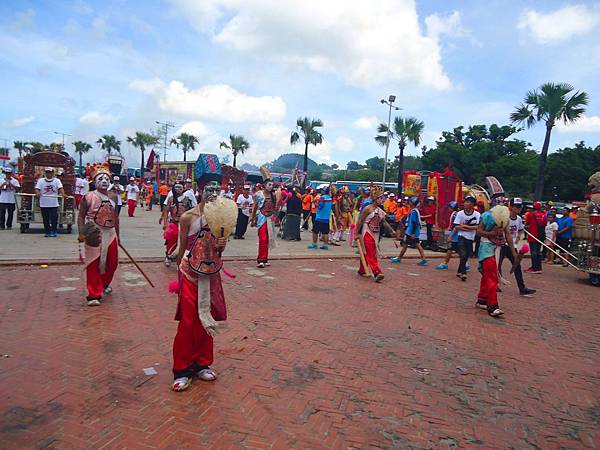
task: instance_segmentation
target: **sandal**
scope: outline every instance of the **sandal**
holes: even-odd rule
[[[199,370],[196,374],[196,375],[200,380],[205,381],[212,381],[216,380],[217,376],[215,371],[211,368],[210,367]]]
[[[192,382],[192,378],[188,377],[182,377],[175,379],[172,385],[172,390],[177,392],[186,390],[191,384]]]

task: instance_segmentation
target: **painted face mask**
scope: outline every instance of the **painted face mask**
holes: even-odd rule
[[[97,189],[102,190],[107,190],[110,184],[110,176],[104,173],[100,173],[95,179],[95,182]]]
[[[383,205],[383,204],[385,201],[385,196],[381,195],[383,196],[379,196],[376,201],[377,201],[378,206],[379,205]]]
[[[273,187],[274,186],[272,181],[267,181],[265,184],[265,189],[268,191],[272,191]]]
[[[174,190],[177,194],[181,194],[183,191],[183,186],[180,184],[175,184],[174,186]]]
[[[221,191],[220,186],[218,182],[209,182],[204,188],[202,198],[207,202],[214,201],[219,195]]]

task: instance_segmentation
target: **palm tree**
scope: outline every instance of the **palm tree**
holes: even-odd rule
[[[527,93],[523,102],[510,114],[510,119],[513,124],[526,124],[529,129],[537,122],[544,121],[546,126],[545,138],[540,156],[538,160],[538,168],[535,186],[534,200],[541,200],[544,186],[544,175],[552,129],[555,125],[557,120],[562,120],[565,124],[573,123],[583,116],[589,99],[587,93],[582,91],[573,92],[574,87],[566,83],[553,83],[549,82],[543,84],[537,89]]]
[[[229,144],[224,141],[220,143],[219,147],[220,149],[225,148],[232,151],[233,156],[233,167],[236,168],[237,156],[239,154],[244,154],[250,147],[249,142],[241,135],[230,134],[229,138],[230,140]]]
[[[141,156],[140,175],[143,180],[144,174],[144,158],[146,146],[158,144],[158,137],[148,133],[142,132],[136,132],[135,137],[127,137],[127,142],[131,144],[135,147],[141,149]]]
[[[404,118],[400,117],[395,117],[393,127],[390,131],[386,123],[380,123],[378,130],[379,135],[374,138],[377,143],[383,146],[387,146],[388,138],[398,140],[399,153],[398,160],[399,162],[397,183],[398,193],[402,192],[404,163],[404,150],[408,142],[412,142],[415,147],[419,145],[421,141],[421,137],[424,127],[424,123],[413,117]]]
[[[79,156],[79,166],[80,174],[83,175],[82,155],[92,149],[92,147],[89,143],[81,141],[76,141],[71,144],[75,147],[75,153],[80,155]]]
[[[48,146],[43,144],[39,142],[27,142],[25,144],[29,150],[30,155],[31,154],[36,154],[36,153],[49,150]]]
[[[115,136],[111,135],[104,135],[95,142],[100,145],[101,148],[106,151],[109,157],[114,149],[120,155],[120,149],[121,141],[117,140]]]
[[[181,146],[183,151],[183,159],[185,163],[187,161],[186,156],[188,151],[195,150],[195,144],[199,144],[199,140],[195,136],[185,133],[180,133],[180,135],[172,139],[169,143],[176,145],[177,147]]]
[[[315,145],[321,144],[323,140],[323,135],[316,129],[323,126],[323,122],[319,119],[311,119],[307,117],[303,118],[298,118],[296,126],[298,130],[291,133],[290,142],[293,145],[299,142],[301,137],[304,137],[305,148],[303,168],[304,172],[308,172],[308,145],[311,144]]]
[[[19,158],[21,158],[23,154],[23,153],[27,153],[29,152],[29,148],[28,148],[26,143],[21,141],[14,141],[13,145],[15,149],[17,149],[19,154]]]

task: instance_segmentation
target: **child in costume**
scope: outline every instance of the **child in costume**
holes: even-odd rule
[[[375,187],[370,190],[372,202],[363,209],[359,217],[357,224],[358,234],[355,239],[359,242],[364,252],[365,261],[368,265],[372,272],[376,282],[380,282],[385,278],[379,266],[377,255],[377,245],[379,241],[379,237],[380,229],[382,225],[393,231],[385,219],[386,214],[382,208],[381,208],[386,198],[379,187]],[[367,273],[361,258],[358,273],[363,276]]]
[[[216,237],[211,231],[205,212],[206,205],[218,199],[220,192],[220,181],[208,181],[198,176],[198,161],[196,167],[197,183],[202,196],[201,202],[181,216],[179,226],[179,247],[177,261],[180,270],[178,291],[179,300],[175,319],[179,321],[176,335],[173,344],[173,367],[174,381],[171,388],[175,391],[183,391],[190,386],[194,377],[204,381],[215,381],[217,376],[215,371],[209,366],[214,362],[213,339],[216,329],[216,321],[226,320],[226,308],[220,274],[222,263],[220,255],[226,244],[226,237]],[[220,166],[215,155],[201,155],[198,160],[213,157],[211,167],[218,166],[213,171],[220,175]]]
[[[257,261],[257,267],[262,268],[270,265],[268,258],[269,249],[275,247],[275,233],[273,220],[274,213],[279,209],[280,203],[280,197],[278,198],[274,192],[274,185],[271,174],[266,167],[262,166],[260,170],[263,178],[264,188],[256,193],[251,220],[251,226],[258,228],[258,237],[259,243]]]
[[[96,187],[94,191],[88,192],[81,201],[78,218],[79,242],[85,242],[86,284],[88,292],[87,299],[88,306],[99,306],[103,294],[109,294],[113,291],[110,285],[118,265],[119,220],[117,210],[117,194],[113,191],[109,191],[111,178],[108,163],[92,166],[91,175]]]
[[[507,207],[502,205],[498,205],[481,215],[480,223],[476,233],[481,237],[481,241],[478,254],[479,264],[479,270],[482,275],[480,284],[480,288],[475,306],[487,310],[488,314],[493,317],[498,317],[504,313],[499,307],[497,296],[498,284],[498,269],[495,254],[496,247],[506,241],[514,258],[518,258],[514,245],[513,240],[508,228],[509,220],[509,211]]]

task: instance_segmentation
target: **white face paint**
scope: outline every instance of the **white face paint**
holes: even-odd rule
[[[177,194],[181,194],[183,191],[183,186],[180,184],[176,184],[175,186],[174,184],[174,189]]]
[[[267,191],[271,191],[273,189],[273,185],[274,186],[272,181],[269,181],[265,183],[265,188]]]
[[[209,202],[213,201],[217,199],[221,191],[220,187],[216,185],[211,184],[204,187],[202,198],[206,201],[204,202]]]
[[[98,175],[97,175],[95,179],[96,188],[100,190],[107,190],[110,185],[110,177],[108,174],[102,173]]]

